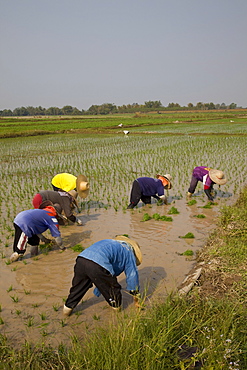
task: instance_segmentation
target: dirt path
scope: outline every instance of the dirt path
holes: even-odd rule
[[[1,260],[0,281],[0,301],[1,309],[0,316],[4,322],[0,327],[0,332],[7,335],[16,346],[26,340],[36,343],[44,343],[56,346],[61,342],[69,343],[71,336],[75,334],[80,337],[87,330],[92,330],[95,325],[102,325],[116,317],[116,313],[111,310],[102,297],[98,298],[93,296],[92,289],[85,295],[83,302],[79,304],[72,316],[68,319],[64,319],[62,312],[63,300],[67,297],[73,274],[73,267],[78,253],[68,248],[79,243],[85,248],[94,242],[106,238],[112,238],[118,234],[127,234],[140,244],[143,255],[143,262],[139,269],[141,290],[146,292],[147,302],[151,299],[164,296],[168,291],[175,290],[184,279],[195,263],[195,256],[189,259],[180,254],[189,249],[195,252],[204,246],[206,240],[215,223],[219,208],[222,204],[230,203],[234,199],[218,199],[218,205],[210,209],[200,208],[206,204],[205,198],[197,198],[197,205],[188,206],[185,199],[178,200],[171,205],[161,206],[154,204],[136,209],[116,212],[112,209],[91,209],[89,214],[82,212],[79,216],[84,226],[71,226],[61,227],[61,231],[66,247],[65,251],[54,249],[46,255],[41,253],[37,259],[30,258],[30,248],[26,252],[24,260],[7,265]],[[168,222],[151,220],[141,223],[144,213],[165,215],[172,206],[176,207],[180,213],[176,215],[170,215],[174,221]],[[120,275],[119,281],[123,289],[123,313],[133,309],[132,298],[124,291],[125,285],[125,275]],[[187,240],[179,237],[184,235],[191,231],[196,238]],[[203,213],[206,217],[201,219],[194,216]]]

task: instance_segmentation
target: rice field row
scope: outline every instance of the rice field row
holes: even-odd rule
[[[228,182],[221,190],[230,194],[237,194],[246,182],[247,175],[246,150],[246,138],[241,136],[229,136],[225,137],[209,136],[174,136],[140,135],[124,136],[63,135],[59,136],[34,137],[10,139],[2,139],[0,148],[1,160],[0,185],[1,194],[0,201],[1,220],[0,235],[0,245],[7,245],[13,236],[13,220],[17,213],[26,209],[32,208],[32,197],[40,190],[52,189],[51,180],[56,173],[67,172],[77,175],[81,173],[87,176],[90,183],[90,192],[88,198],[81,202],[81,210],[89,212],[96,208],[103,208],[114,207],[115,210],[126,209],[129,201],[129,195],[132,183],[137,177],[146,176],[154,177],[158,173],[171,173],[173,180],[173,188],[166,194],[172,198],[177,199],[185,196],[189,185],[192,171],[195,166],[204,165],[223,170],[228,178]],[[199,182],[198,190],[203,188]]]
[[[166,134],[164,133],[175,134],[183,134],[187,135],[194,134],[231,134],[229,135],[238,134],[247,134],[247,120],[238,120],[238,122],[232,122],[231,123],[229,119],[227,122],[211,123],[202,123],[196,124],[186,123],[180,124],[182,123],[177,123],[162,125],[154,125],[151,127],[146,127],[130,128],[131,132],[144,132],[148,131],[150,133],[159,133]]]
[[[120,125],[136,130],[135,126],[139,127],[138,131],[148,130],[150,125],[153,130],[160,132],[166,131],[176,133],[181,129],[183,133],[192,132],[208,132],[213,133],[218,132],[247,133],[246,122],[247,118],[247,114],[246,110],[232,110],[228,111],[207,111],[185,112],[160,112],[160,114],[154,113],[142,113],[118,115],[81,116],[75,117],[68,116],[40,117],[8,117],[0,118],[0,137],[10,137],[24,135],[36,135],[44,133],[49,133],[68,132],[71,130],[105,130],[118,130]]]

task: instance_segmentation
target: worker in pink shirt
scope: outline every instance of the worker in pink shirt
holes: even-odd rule
[[[215,184],[222,185],[226,184],[227,180],[225,177],[224,173],[220,170],[212,169],[208,167],[204,166],[198,166],[193,169],[193,171],[190,186],[188,190],[188,197],[191,197],[192,195],[195,191],[198,181],[202,182],[204,186],[204,191],[207,196],[209,201],[213,201],[212,191],[213,189],[213,185]]]

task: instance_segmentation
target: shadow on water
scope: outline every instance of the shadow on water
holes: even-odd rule
[[[221,190],[217,190],[216,193],[216,197],[223,198],[228,198],[233,196],[233,194],[229,192],[225,192]]]
[[[214,188],[214,199],[219,198],[229,198],[233,196],[233,194],[229,192],[225,192],[220,189],[215,190]],[[193,197],[200,196],[204,196],[204,195],[206,196],[203,190],[202,190],[200,191],[199,191],[193,194]]]
[[[80,213],[85,210],[90,209],[99,209],[104,208],[106,209],[111,206],[110,205],[106,203],[104,203],[100,201],[96,201],[90,200],[91,201],[83,202],[78,203],[78,212]]]

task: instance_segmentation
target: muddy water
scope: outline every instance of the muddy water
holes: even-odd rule
[[[36,343],[43,342],[56,346],[61,342],[69,343],[71,335],[83,336],[84,331],[90,331],[96,326],[103,325],[110,320],[116,320],[117,314],[110,309],[102,297],[98,298],[93,295],[92,289],[87,293],[70,318],[64,319],[62,313],[63,303],[68,294],[73,274],[73,267],[78,253],[69,248],[79,243],[85,248],[94,242],[106,238],[112,238],[118,234],[127,234],[140,244],[143,255],[143,262],[139,268],[141,290],[145,292],[148,304],[154,299],[165,295],[176,288],[183,280],[195,263],[194,258],[187,258],[181,254],[189,249],[195,253],[202,248],[210,232],[214,227],[220,206],[234,200],[217,199],[219,205],[209,209],[200,208],[207,203],[204,197],[198,198],[196,206],[188,206],[185,199],[178,200],[169,205],[158,206],[155,204],[143,206],[140,204],[136,210],[116,211],[112,209],[91,209],[89,213],[83,212],[78,216],[83,221],[83,226],[62,226],[61,231],[66,248],[65,252],[55,248],[46,255],[41,253],[37,258],[30,258],[30,251],[29,246],[23,260],[7,265],[1,260],[0,283],[0,299],[1,309],[0,316],[4,322],[0,327],[1,333],[6,334],[16,346],[27,340]],[[165,215],[172,206],[176,207],[180,213],[176,215],[169,215],[173,218],[172,222],[157,221],[153,219],[142,223],[144,213]],[[123,289],[123,313],[133,310],[132,299],[125,290],[125,278],[124,274],[119,277],[119,281]],[[196,238],[187,240],[180,237],[191,231]],[[194,216],[203,213],[207,218],[199,219]]]

